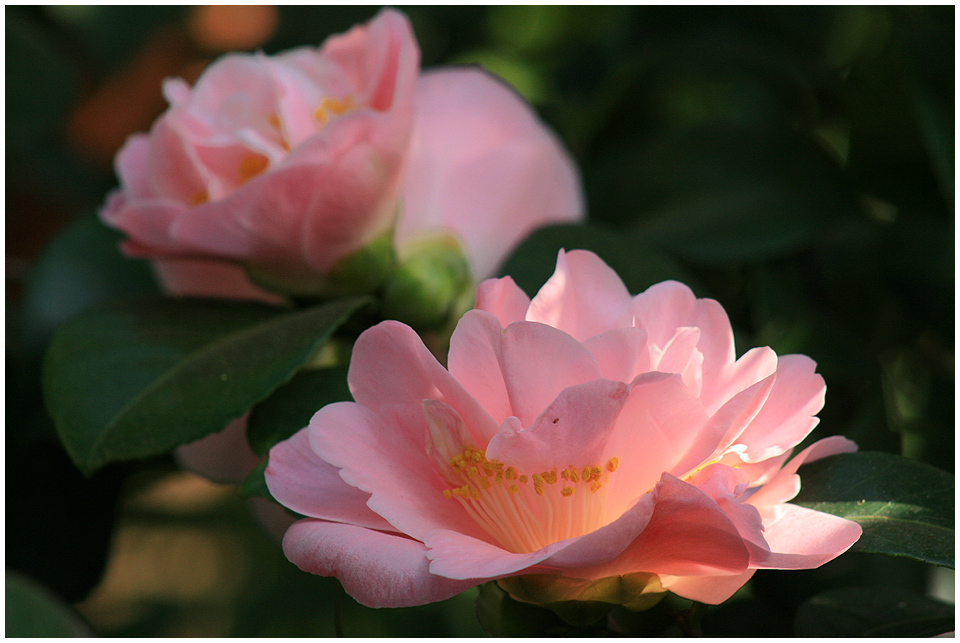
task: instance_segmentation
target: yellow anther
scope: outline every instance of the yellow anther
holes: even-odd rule
[[[480,478],[479,483],[480,481],[480,486],[485,490],[489,489],[492,486],[490,482],[487,478]]]
[[[479,491],[475,488],[470,487],[470,497],[474,499],[474,500],[478,500],[480,499],[480,495]]]
[[[544,481],[548,484],[552,484],[556,483],[557,479],[557,474],[556,470],[551,470],[553,471],[543,472],[541,475]]]
[[[474,451],[472,454],[471,458],[473,462],[478,463],[482,462],[484,458],[483,454],[482,453],[478,451]]]
[[[444,498],[449,499],[453,496],[452,495],[451,490],[447,489],[445,489],[444,491],[443,489],[443,494]]]
[[[501,472],[497,472],[495,478],[495,483],[498,484],[502,484],[503,482],[503,475]]]
[[[510,494],[515,494],[519,491],[518,485],[514,484],[511,484],[508,489]]]
[[[528,477],[525,475],[520,475],[519,478],[519,482],[524,484],[528,481]]]
[[[575,470],[572,466],[569,471],[570,471],[570,480],[574,483],[575,483],[579,482],[580,478],[580,476],[576,469]]]
[[[467,477],[472,479],[476,477],[478,473],[478,469],[475,467],[470,467],[467,474]]]
[[[612,457],[606,464],[606,468],[609,472],[613,472],[617,469],[619,461],[618,457]]]
[[[595,481],[591,486],[591,490],[592,492],[596,492],[602,487],[602,483],[598,481]]]
[[[585,482],[589,481],[590,477],[591,470],[589,466],[583,468],[581,473],[581,477],[584,481]]]
[[[469,497],[471,489],[470,486],[465,484],[460,489],[461,495],[466,496],[464,497]]]
[[[452,495],[456,496],[460,496],[461,494],[461,490],[460,488],[456,488],[451,490]]]
[[[250,154],[242,159],[238,165],[237,171],[239,182],[243,183],[263,172],[269,164],[269,159],[265,156],[261,154]]]
[[[514,467],[507,467],[505,474],[506,479],[513,480],[517,479],[518,475]]]
[[[572,495],[574,492],[574,488],[572,487],[562,487],[561,492],[562,496],[568,497]]]
[[[591,469],[592,478],[594,479],[598,479],[602,473],[602,469],[601,468],[597,466],[593,466]]]
[[[354,108],[352,97],[348,96],[341,100],[333,97],[327,97],[323,99],[313,113],[314,118],[322,125],[325,125],[329,119],[329,115],[338,116]]]
[[[564,480],[569,480],[570,478],[570,473],[569,469],[565,469],[560,472],[560,477]]]

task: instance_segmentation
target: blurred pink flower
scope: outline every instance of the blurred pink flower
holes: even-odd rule
[[[582,219],[583,204],[577,171],[564,149],[521,98],[479,69],[442,69],[419,76],[419,50],[407,18],[387,8],[366,24],[328,39],[319,49],[300,48],[273,56],[233,54],[222,57],[203,73],[192,89],[181,79],[166,80],[163,91],[171,106],[155,123],[149,134],[134,134],[117,155],[116,168],[121,186],[108,197],[102,220],[128,234],[122,248],[130,255],[157,259],[161,281],[174,293],[266,298],[249,282],[244,267],[278,288],[306,292],[322,288],[323,278],[338,262],[394,228],[401,244],[443,230],[456,234],[469,258],[476,278],[485,278],[523,236],[542,223]],[[222,264],[215,275],[210,260]]]
[[[730,323],[717,301],[696,298],[683,283],[663,282],[632,298],[617,275],[593,253],[574,251],[559,255],[556,271],[532,301],[508,277],[480,284],[476,307],[461,319],[451,339],[447,370],[440,365],[410,328],[389,320],[364,332],[355,345],[348,379],[355,400],[321,408],[305,429],[271,449],[266,481],[275,499],[303,516],[284,536],[284,550],[289,559],[307,572],[339,578],[349,594],[368,606],[407,606],[441,600],[484,581],[533,574],[592,580],[638,572],[655,574],[650,591],[667,591],[710,604],[726,600],[760,568],[803,569],[817,567],[848,549],[862,533],[857,523],[787,503],[801,487],[796,471],[800,463],[857,448],[839,435],[821,440],[787,462],[790,452],[815,427],[826,388],[811,359],[755,347],[736,360]]]

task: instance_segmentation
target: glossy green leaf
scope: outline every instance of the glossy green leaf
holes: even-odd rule
[[[803,487],[792,503],[857,521],[863,529],[863,535],[854,546],[856,550],[908,557],[943,566],[953,567],[955,555],[954,504],[954,479],[952,475],[918,461],[883,452],[860,452],[834,456],[802,466],[799,471]]]
[[[941,601],[896,587],[876,586],[836,589],[814,596],[799,607],[794,620],[795,635],[799,637],[927,637],[954,631],[954,606]]]
[[[304,370],[296,374],[291,380],[280,387],[268,398],[253,408],[248,419],[247,437],[252,449],[262,456],[276,443],[289,437],[308,424],[311,417],[322,407],[333,402],[352,400],[346,379],[347,367],[332,367],[330,368]]]
[[[544,227],[536,231],[524,240],[500,268],[499,275],[510,275],[520,287],[532,297],[555,270],[558,251],[562,249],[568,251],[578,249],[589,250],[597,254],[616,271],[631,293],[639,293],[654,284],[669,279],[676,279],[686,283],[699,292],[696,280],[676,261],[640,238],[599,226],[564,224]]]
[[[246,303],[164,298],[149,298],[110,304],[80,315],[63,326],[54,336],[44,362],[44,390],[47,406],[70,456],[81,470],[89,474],[111,461],[135,459],[156,455],[219,430],[283,384],[312,357],[320,345],[366,300],[361,298],[339,300],[302,311],[282,312],[275,308]]]
[[[268,465],[268,459],[265,459],[250,472],[240,485],[238,492],[241,496],[246,497],[257,496],[267,498],[272,498],[265,481],[265,470]]]
[[[93,633],[87,624],[74,612],[70,606],[39,584],[19,574],[7,570],[5,585],[5,636],[14,638],[27,637],[90,637]]]

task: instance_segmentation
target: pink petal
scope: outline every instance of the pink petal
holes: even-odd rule
[[[699,449],[702,433],[708,426],[708,419],[699,401],[686,387],[678,375],[651,373],[639,377],[633,382],[628,398],[615,422],[608,440],[605,458],[618,457],[619,467],[609,478],[608,503],[623,510],[638,497],[655,487],[663,472],[674,470],[690,451]]]
[[[284,536],[283,547],[285,555],[303,571],[323,576],[335,576],[340,580],[346,592],[363,605],[370,607],[405,607],[441,601],[476,585],[478,581],[464,580],[453,580],[430,573],[425,547],[421,542],[356,526],[306,519],[293,524]]]
[[[779,507],[780,516],[775,522],[765,525],[765,536],[770,552],[751,545],[751,567],[775,569],[808,569],[815,568],[833,559],[851,547],[861,537],[862,529],[856,522],[796,505],[784,504]]]
[[[749,502],[758,508],[764,516],[772,521],[772,508],[795,497],[801,487],[800,477],[796,473],[800,466],[806,462],[812,462],[822,458],[841,453],[851,453],[857,450],[856,444],[843,436],[831,436],[822,439],[809,446],[791,460],[788,464],[778,471],[761,487],[750,497]]]
[[[555,136],[543,124],[532,109],[499,80],[476,68],[433,70],[422,75],[417,86],[416,128],[403,189],[404,212],[396,232],[399,243],[439,228],[454,233],[463,244],[476,278],[487,278],[515,245],[534,228],[552,222],[581,220],[584,213],[583,201],[576,167]]]
[[[611,329],[587,340],[583,344],[593,355],[597,361],[603,375],[607,379],[624,382],[631,382],[636,376],[649,370],[650,356],[646,344],[646,333],[641,329],[633,327]]]
[[[339,474],[339,470],[321,459],[313,450],[306,430],[301,430],[290,438],[275,445],[271,450],[265,476],[267,486],[272,496],[283,505],[296,512],[305,516],[387,531],[396,531],[389,523],[366,506],[370,495],[344,482]]]
[[[660,580],[662,587],[681,597],[708,604],[719,604],[727,600],[749,581],[756,571],[755,569],[749,569],[739,574],[703,576],[679,576],[661,575]]]
[[[331,404],[318,411],[311,420],[308,432],[311,446],[321,459],[340,469],[340,477],[348,484],[371,495],[366,504],[372,511],[381,516],[398,531],[420,540],[429,532],[436,529],[451,529],[480,538],[486,535],[466,513],[461,504],[445,498],[442,492],[452,486],[439,472],[435,461],[427,450],[431,439],[420,401],[408,404],[399,404],[384,408],[377,415],[359,404],[347,402]]]
[[[558,550],[569,544],[569,540],[557,542],[534,552],[526,553],[512,553],[490,543],[450,530],[436,530],[426,535],[424,542],[428,550],[427,555],[431,560],[430,569],[431,573],[451,579],[489,579],[512,575],[536,565]],[[534,569],[528,573],[537,573]]]
[[[532,300],[526,320],[541,322],[565,331],[580,342],[618,326],[616,322],[630,302],[630,296],[623,283],[613,270],[594,254],[586,251],[573,251],[565,253],[561,250],[558,256],[556,271]]]
[[[357,402],[376,412],[385,406],[402,405],[414,405],[418,414],[422,400],[429,399],[440,400],[452,407],[463,419],[477,446],[484,446],[498,431],[499,425],[470,394],[460,382],[445,369],[427,349],[415,331],[400,322],[386,321],[364,332],[358,339],[354,347],[348,377],[351,393]]]
[[[208,435],[200,439],[177,448],[174,454],[179,465],[204,477],[215,482],[226,483],[236,483],[242,481],[263,459],[254,453],[247,442],[246,434],[247,418],[246,414],[231,421],[222,431]]]
[[[495,422],[500,423],[514,414],[502,370],[502,322],[491,313],[481,310],[470,310],[462,317],[451,337],[448,358],[449,373],[483,408]],[[481,443],[485,445],[494,432]]]
[[[814,416],[823,406],[826,388],[823,378],[814,372],[816,365],[810,358],[800,355],[786,355],[779,358],[777,368],[777,378],[768,398],[757,415],[738,437],[737,442],[746,445],[747,449],[741,455],[747,462],[757,462],[780,454],[802,441],[816,425],[819,420]]]
[[[511,277],[507,276],[499,279],[489,279],[482,282],[477,288],[475,309],[495,314],[502,328],[516,321],[523,321],[530,303],[530,299],[515,283]]]
[[[657,487],[653,514],[645,528],[623,553],[607,563],[591,570],[591,577],[640,571],[682,576],[710,574],[739,574],[746,570],[750,557],[746,546],[736,527],[718,505],[704,492],[665,473]]]
[[[243,268],[231,263],[209,260],[173,259],[158,259],[153,262],[153,269],[165,292],[179,296],[208,297],[254,301],[276,305],[282,304],[285,300],[277,295],[263,290],[254,285],[247,277]]]
[[[683,284],[673,281],[667,281],[653,286],[634,298],[630,311],[636,316],[638,325],[647,331],[649,344],[664,347],[680,327],[700,328],[700,338],[697,348],[703,356],[701,397],[710,413],[725,400],[716,400],[715,389],[726,380],[724,371],[734,360],[735,356],[732,330],[727,315],[719,303],[710,299],[697,299],[691,290]]]
[[[506,422],[498,434],[491,439],[486,451],[488,458],[497,460],[523,471],[536,472],[570,465],[581,467],[587,464],[601,462],[611,426],[624,404],[629,388],[622,383],[599,379],[564,389],[528,429],[516,431]]]

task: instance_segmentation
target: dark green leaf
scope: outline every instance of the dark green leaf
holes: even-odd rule
[[[677,262],[640,238],[598,226],[565,224],[545,227],[538,230],[525,239],[500,268],[499,274],[511,276],[524,291],[533,296],[552,274],[555,270],[558,251],[562,249],[568,251],[578,249],[590,250],[597,254],[616,271],[631,293],[636,294],[656,283],[669,279],[680,280],[697,290],[695,279]]]
[[[65,324],[54,336],[44,363],[44,387],[47,406],[70,456],[81,470],[89,474],[109,462],[153,456],[222,429],[230,421],[264,399],[310,359],[321,344],[366,300],[360,298],[344,299],[298,312],[281,312],[274,308],[247,303],[156,298],[115,303],[92,310]]]
[[[5,612],[6,616],[5,635],[9,637],[90,637],[93,633],[88,626],[68,605],[45,588],[27,578],[7,570],[5,586]]]
[[[122,235],[101,223],[96,217],[88,216],[80,219],[64,229],[49,243],[31,271],[22,307],[20,330],[20,339],[24,355],[36,358],[39,351],[59,325],[87,308],[122,296],[158,294],[159,290],[147,261],[130,259],[120,255],[118,243]]]
[[[834,456],[802,466],[799,471],[803,487],[793,503],[856,521],[863,527],[863,535],[853,548],[862,551],[904,556],[943,566],[954,567],[954,477],[925,463],[882,452],[861,452]]]
[[[247,437],[252,449],[262,456],[276,443],[289,437],[307,425],[312,415],[325,405],[340,401],[352,400],[346,379],[347,367],[333,367],[313,370],[304,370],[298,373],[288,382],[279,388],[268,398],[254,407],[249,417],[247,427]]]
[[[913,592],[894,587],[877,586],[836,589],[814,596],[799,607],[794,622],[795,635],[799,637],[927,637],[954,631],[954,606]]]

